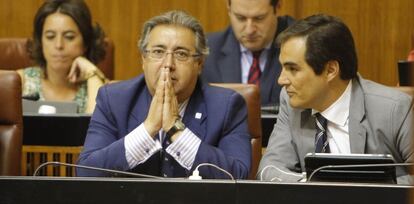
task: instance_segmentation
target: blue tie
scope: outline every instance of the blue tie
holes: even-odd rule
[[[328,143],[326,130],[327,128],[327,120],[319,113],[317,113],[315,114],[316,118],[315,122],[316,124],[316,129],[317,129],[315,137],[315,153],[330,153],[329,143]]]

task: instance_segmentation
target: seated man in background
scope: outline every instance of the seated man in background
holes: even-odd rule
[[[208,52],[204,33],[200,24],[196,19],[181,11],[171,11],[151,19],[144,24],[139,44],[139,48],[142,54],[144,74],[128,81],[107,85],[99,90],[96,108],[92,116],[84,147],[79,159],[79,164],[90,166],[169,177],[188,177],[198,164],[207,163],[213,164],[225,170],[238,179],[246,178],[249,174],[251,154],[250,136],[247,129],[247,109],[244,99],[240,95],[233,91],[203,84],[199,78],[204,59]],[[208,178],[230,178],[218,169],[209,166],[200,168],[200,176]],[[104,172],[77,169],[77,176],[105,176]]]
[[[261,105],[271,105],[278,104],[281,87],[274,81],[280,74],[281,66],[278,60],[279,54],[279,49],[274,42],[278,34],[288,27],[293,22],[293,18],[286,16],[279,16],[281,4],[281,0],[227,0],[228,13],[231,24],[225,31],[214,33],[208,36],[208,45],[210,49],[210,55],[207,57],[202,74],[202,78],[208,82],[215,83],[246,83],[255,84],[260,87],[261,101]]]
[[[304,163],[304,158],[307,153],[312,152],[347,154],[353,153],[366,154],[391,154],[397,163],[413,161],[412,130],[412,100],[410,96],[393,89],[362,78],[357,72],[357,57],[352,34],[346,25],[339,18],[323,15],[314,15],[299,21],[279,35],[278,41],[281,45],[280,61],[283,67],[278,83],[283,86],[280,98],[280,109],[274,129],[270,137],[269,144],[260,164],[258,178],[263,180],[286,181],[297,181],[302,179],[301,172],[305,172]],[[397,167],[397,179],[399,183],[410,183],[409,170],[403,167]]]

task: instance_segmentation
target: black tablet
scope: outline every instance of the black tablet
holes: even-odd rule
[[[319,153],[308,153],[304,159],[306,172],[308,181],[321,181],[344,182],[353,182],[376,183],[396,183],[396,177],[395,166],[391,166],[395,162],[392,156],[388,154],[341,154]]]
[[[23,113],[23,145],[34,145],[57,146],[82,146],[84,143],[91,116],[92,115],[86,114],[54,114],[50,115],[44,114],[37,114]]]
[[[414,85],[413,77],[414,71],[412,70],[414,67],[414,62],[411,61],[401,60],[399,61],[398,62],[398,67],[399,85],[402,86],[412,86]]]

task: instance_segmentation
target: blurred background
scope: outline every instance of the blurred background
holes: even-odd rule
[[[364,77],[386,85],[394,86],[398,83],[397,60],[406,59],[408,53],[413,47],[411,37],[414,31],[414,0],[283,0],[281,15],[290,15],[296,18],[301,18],[318,13],[323,13],[338,16],[349,26],[355,38],[359,61],[359,71]],[[141,64],[141,58],[136,46],[143,22],[153,16],[169,10],[176,9],[185,10],[200,20],[206,32],[212,32],[224,29],[228,24],[226,0],[155,0],[151,1],[145,0],[86,0],[93,16],[93,20],[101,25],[109,38],[113,40],[115,47],[115,80],[121,80],[128,79],[142,73]],[[0,38],[9,37],[31,37],[32,31],[32,22],[36,11],[44,0],[0,0]]]

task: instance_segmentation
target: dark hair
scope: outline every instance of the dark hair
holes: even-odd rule
[[[28,50],[31,56],[40,67],[46,67],[46,61],[43,54],[42,47],[42,35],[44,23],[47,16],[57,12],[70,16],[74,20],[78,27],[83,38],[83,43],[86,48],[85,57],[94,63],[98,62],[105,56],[104,41],[105,34],[98,24],[94,27],[92,24],[91,15],[89,9],[83,0],[47,0],[38,10],[35,16],[34,21],[33,41],[28,43]]]
[[[143,26],[142,31],[140,38],[138,42],[138,47],[141,52],[145,54],[145,50],[148,43],[150,33],[156,26],[161,25],[176,25],[184,27],[189,29],[193,31],[195,35],[195,46],[196,52],[204,57],[208,55],[209,51],[207,46],[206,37],[202,27],[198,20],[192,16],[183,11],[173,10],[154,17],[145,22]]]
[[[274,9],[274,11],[276,11],[276,7],[279,1],[280,0],[270,0],[270,4]],[[230,7],[231,3],[231,0],[228,0],[228,4]]]
[[[278,35],[277,39],[277,43],[282,44],[293,37],[302,37],[306,38],[306,47],[305,60],[312,68],[317,75],[322,73],[327,62],[334,60],[338,62],[340,67],[340,77],[344,80],[355,78],[357,74],[358,65],[356,51],[353,38],[350,30],[340,19],[335,17],[321,14],[317,14],[298,21]]]

